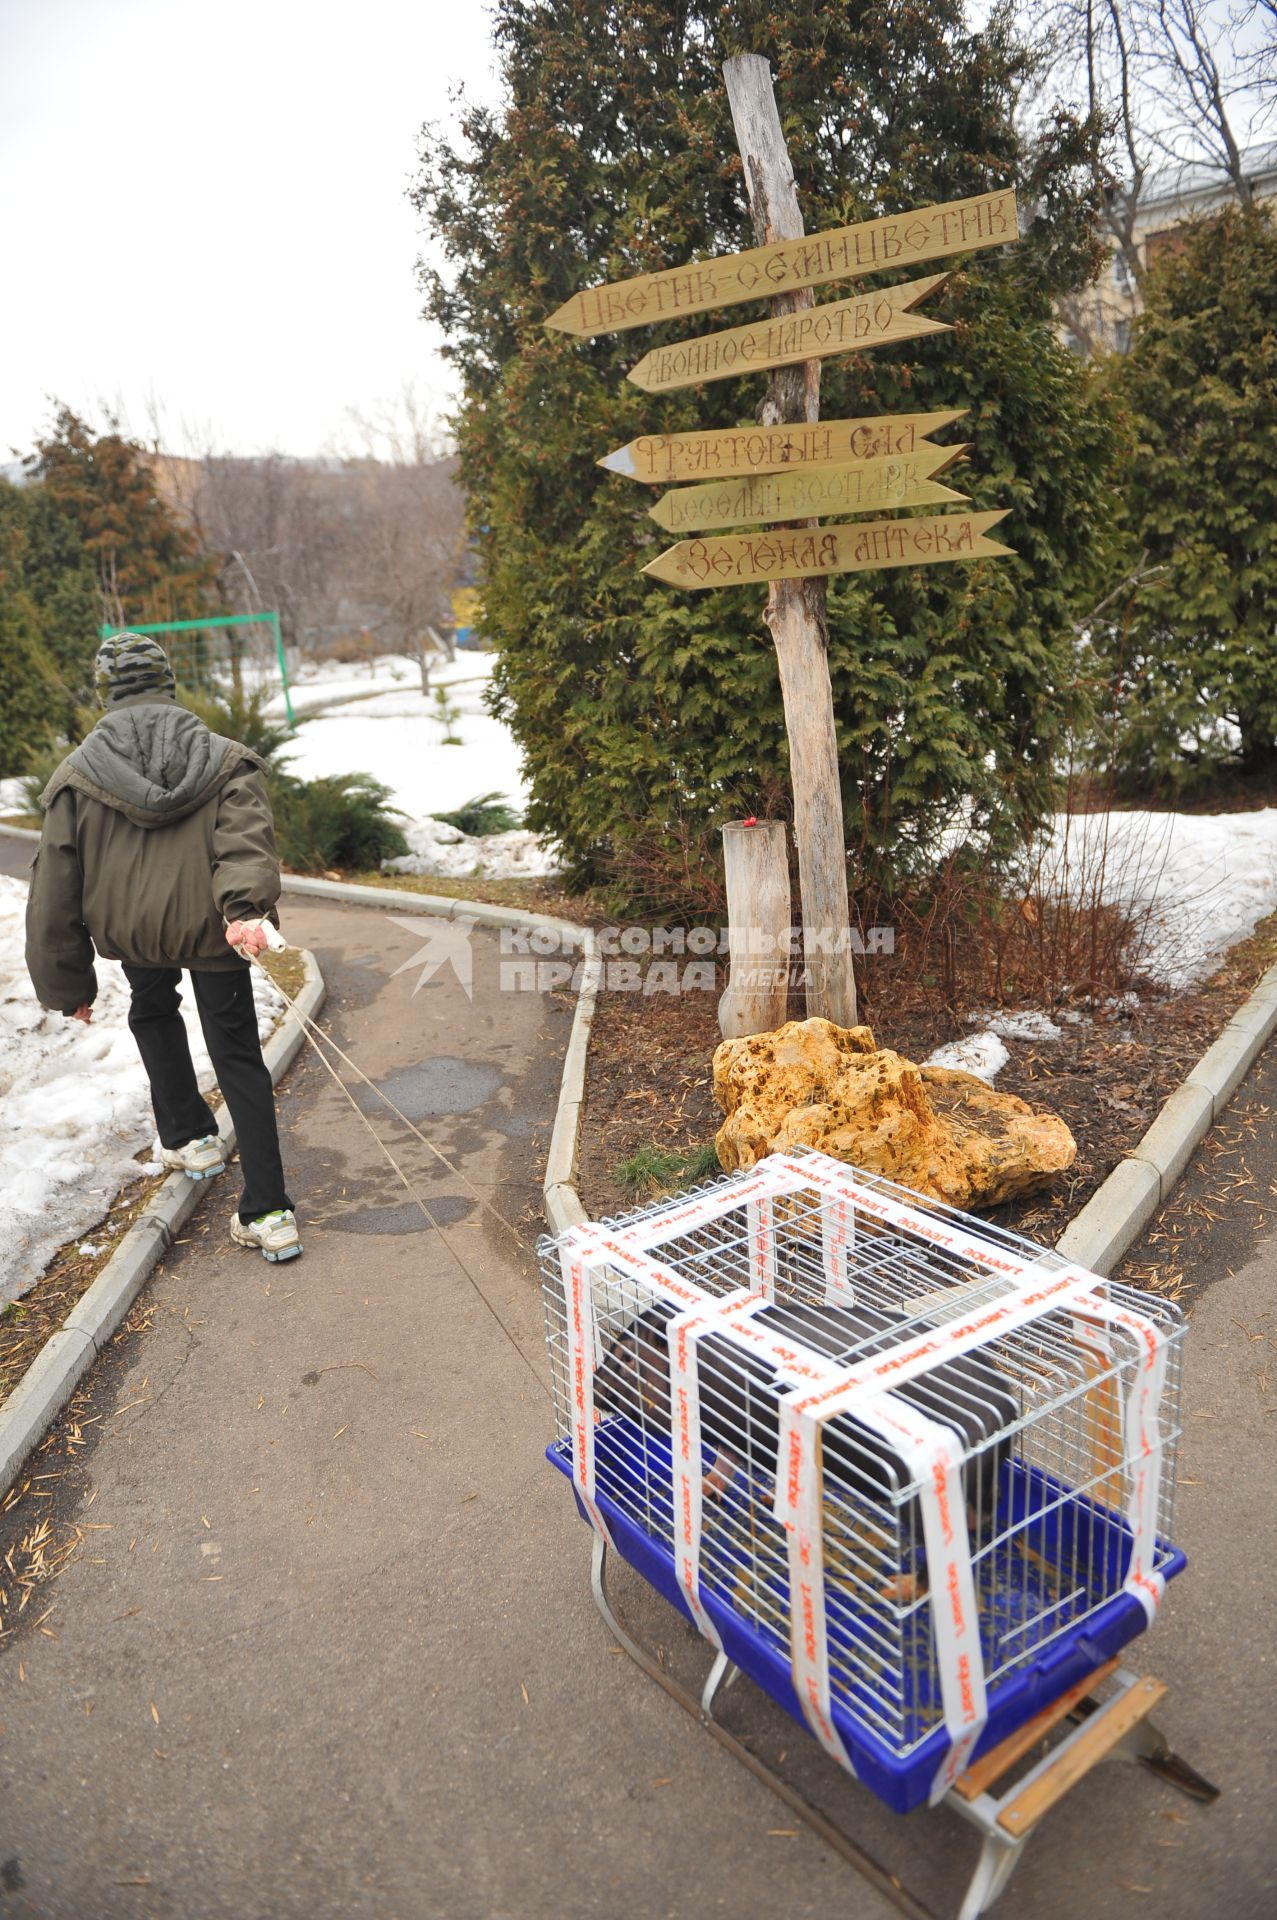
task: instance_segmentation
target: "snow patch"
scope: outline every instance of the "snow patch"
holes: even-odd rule
[[[1277,807],[1250,811],[1203,815],[1141,810],[1056,815],[1019,877],[1026,890],[1085,906],[1097,902],[1118,907],[1136,924],[1140,939],[1137,962],[1142,973],[1175,991],[1209,976],[1230,947],[1250,934],[1261,919],[1277,909]],[[966,845],[978,850],[981,841],[962,812],[941,838],[940,854]]]
[[[465,877],[479,875],[496,878],[545,876],[556,871],[556,862],[547,844],[534,834],[524,829],[471,837],[442,822],[426,819],[404,827],[411,853],[382,862],[383,872],[423,876]]]
[[[416,658],[406,655],[382,655],[367,665],[331,661],[320,663],[306,661],[290,669],[289,694],[296,715],[325,702],[358,701],[370,691],[404,689],[420,696],[420,672]],[[495,657],[492,653],[459,650],[452,662],[441,659],[431,665],[429,679],[431,687],[469,680],[486,680],[490,676]],[[286,711],[282,687],[271,693],[264,703],[264,709],[270,716],[284,718]]]
[[[924,1064],[966,1072],[991,1083],[1011,1057],[1001,1038],[992,1030],[986,1030],[940,1046],[930,1054]]]
[[[1063,1030],[1048,1014],[1039,1009],[1018,1009],[1013,1011],[968,1015],[968,1021],[974,1025],[980,1025],[991,1034],[1004,1038],[1038,1041],[1057,1040],[1063,1037]]]
[[[1085,904],[1097,896],[1120,908],[1138,924],[1142,938],[1138,959],[1142,971],[1175,990],[1208,976],[1231,945],[1248,936],[1260,920],[1277,908],[1277,807],[1252,811],[1212,815],[1142,811],[1057,816],[1042,875],[1046,888]]]
[[[385,863],[386,872],[428,876],[540,877],[558,870],[548,842],[522,829],[507,834],[467,837],[431,818],[436,813],[456,811],[480,794],[495,793],[520,809],[528,799],[520,751],[507,726],[486,711],[484,700],[494,661],[493,655],[459,653],[456,660],[431,671],[431,684],[447,688],[449,713],[442,716],[433,696],[422,693],[415,663],[405,657],[382,657],[373,670],[330,666],[314,669],[292,689],[298,715],[317,703],[340,702],[310,716],[286,749],[288,768],[305,780],[353,771],[369,771],[390,790],[390,804],[399,811],[410,854]]]
[[[455,719],[442,720],[433,700],[410,686],[319,713],[306,721],[285,750],[289,769],[305,780],[357,770],[369,772],[391,790],[391,804],[414,822],[436,813],[454,811],[479,794],[495,791],[520,808],[527,798],[519,750],[506,725],[488,713],[482,704],[488,676],[483,673],[449,689]],[[449,734],[455,734],[458,744],[444,744]]]

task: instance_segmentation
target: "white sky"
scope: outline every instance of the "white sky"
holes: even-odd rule
[[[452,119],[449,94],[461,82],[471,97],[496,99],[487,7],[473,0],[0,0],[0,257],[5,285],[0,314],[0,464],[28,448],[49,415],[49,394],[95,414],[105,400],[145,439],[158,404],[169,450],[317,452],[343,432],[347,407],[370,409],[411,381],[419,398],[443,408],[450,390],[433,331],[422,320],[413,266],[422,242],[404,190],[415,170],[416,134],[423,121]]]

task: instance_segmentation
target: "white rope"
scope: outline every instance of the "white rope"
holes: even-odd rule
[[[303,1010],[256,956],[239,947],[235,948],[265,975],[299,1022],[314,1051],[450,1255],[458,1265],[482,1303],[544,1393],[551,1391],[461,1254],[371,1122],[322,1048],[326,1045],[355,1074],[439,1161],[513,1237],[522,1251],[532,1252],[524,1238],[484,1197],[438,1147],[421,1132],[320,1026]]]

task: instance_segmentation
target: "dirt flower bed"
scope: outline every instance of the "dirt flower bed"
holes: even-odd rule
[[[1133,1149],[1162,1106],[1277,957],[1277,914],[1232,949],[1213,977],[1192,990],[1166,995],[1145,987],[1136,1006],[1088,1018],[1051,1041],[1006,1040],[1010,1057],[995,1086],[1062,1115],[1078,1142],[1077,1159],[1043,1193],[992,1214],[1003,1225],[1051,1245],[1121,1159]],[[710,1088],[710,1061],[718,1041],[717,992],[645,995],[604,990],[600,992],[587,1069],[587,1106],[580,1147],[580,1192],[588,1212],[601,1218],[714,1174],[713,1135],[722,1120]],[[1202,1171],[1173,1201],[1149,1239],[1133,1249],[1122,1276],[1177,1297],[1187,1285],[1194,1234],[1215,1225],[1230,1201],[1242,1205],[1245,1228],[1277,1216],[1277,1200],[1255,1191],[1239,1158],[1240,1143],[1253,1138],[1257,1119],[1239,1103],[1236,1123],[1222,1121],[1202,1147]],[[902,966],[872,954],[857,962],[862,1017],[883,1044],[915,1060],[974,1030],[972,1021],[940,1003],[925,965]],[[351,874],[352,882],[508,906],[600,926],[609,920],[596,899],[562,892],[554,880]],[[795,995],[789,1017],[803,1018],[804,1007]]]
[[[1138,1005],[1084,1018],[1053,1041],[1005,1040],[1010,1056],[994,1085],[1062,1116],[1078,1142],[1077,1160],[1044,1193],[1000,1209],[991,1218],[1050,1245],[1142,1135],[1160,1109],[1277,956],[1277,914],[1233,950],[1213,977],[1195,990],[1172,994],[1141,993]],[[719,1039],[716,993],[652,994],[602,992],[591,1039],[579,1187],[584,1205],[596,1217],[620,1211],[660,1190],[661,1183],[641,1176],[655,1163],[701,1171],[699,1154],[722,1121],[710,1087],[710,1062]],[[860,962],[861,1016],[882,1044],[920,1062],[937,1046],[975,1031],[972,1021],[936,1004],[928,990],[902,978],[885,957]],[[1147,1262],[1142,1281],[1157,1286],[1157,1262]],[[1168,1292],[1175,1286],[1173,1263],[1165,1275]],[[802,1018],[802,1007],[794,1003],[790,1017]],[[682,1183],[674,1170],[668,1190]]]

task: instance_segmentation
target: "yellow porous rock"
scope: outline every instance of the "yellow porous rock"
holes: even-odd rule
[[[750,1166],[767,1153],[807,1145],[959,1208],[989,1207],[1036,1190],[1075,1159],[1076,1145],[1064,1121],[961,1071],[912,1064],[894,1051],[877,1048],[868,1027],[846,1029],[818,1018],[788,1023],[772,1032],[722,1042],[713,1056],[713,1092],[725,1118],[715,1143],[721,1165],[728,1171]]]

